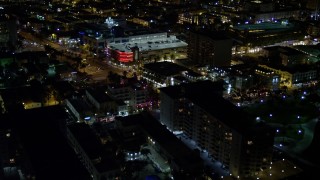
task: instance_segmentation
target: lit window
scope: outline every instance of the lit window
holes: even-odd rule
[[[11,158],[10,161],[10,163],[15,163],[15,159],[13,158]]]

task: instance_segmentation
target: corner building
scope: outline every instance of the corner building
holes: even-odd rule
[[[160,119],[163,124],[167,125],[168,129],[172,131],[182,131],[193,140],[203,149],[207,150],[212,157],[220,162],[229,169],[232,176],[247,177],[253,176],[261,170],[267,168],[272,159],[272,155],[274,139],[274,130],[265,124],[261,123],[250,117],[244,112],[236,106],[222,97],[222,86],[216,83],[209,81],[201,81],[195,83],[183,84],[176,86],[165,87],[160,89],[160,98],[161,102],[160,109]]]

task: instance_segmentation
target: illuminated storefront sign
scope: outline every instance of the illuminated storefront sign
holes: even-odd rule
[[[114,59],[124,63],[132,62],[133,60],[133,52],[122,52],[118,50],[111,50],[112,52],[111,56],[113,57],[111,58],[115,58]]]

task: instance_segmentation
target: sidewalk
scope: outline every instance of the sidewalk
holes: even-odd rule
[[[275,145],[284,150],[290,153],[297,154],[299,154],[309,147],[313,139],[314,133],[314,129],[318,120],[319,119],[313,119],[307,123],[301,124],[299,124],[304,132],[304,136],[303,139],[299,140],[290,139],[285,137],[281,137],[275,138],[281,140],[284,138],[287,143],[286,145],[279,146],[281,145],[277,141]]]
[[[315,164],[303,158],[301,155],[311,144],[312,140],[313,140],[314,132],[315,127],[318,121],[318,119],[312,119],[314,120],[307,122],[309,123],[301,124],[302,129],[303,127],[304,134],[304,138],[301,140],[292,142],[288,144],[280,146],[280,143],[278,142],[274,144],[274,147],[279,150],[284,152],[291,158],[295,159],[299,162],[305,165],[307,165],[311,167],[318,167]]]
[[[225,177],[230,176],[228,169],[224,169],[222,163],[214,159],[210,156],[209,156],[208,152],[204,150],[200,150],[200,157],[203,159],[204,165],[210,167],[210,169],[214,171],[214,173],[216,173],[220,175],[218,176],[223,176]],[[188,138],[186,138],[184,134],[181,134],[176,136],[191,149],[200,149],[194,141]]]

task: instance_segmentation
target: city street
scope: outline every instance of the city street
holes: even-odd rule
[[[88,76],[89,74],[90,79],[89,83],[106,82],[108,82],[107,77],[110,72],[111,71],[120,75],[122,75],[125,68],[123,67],[111,65],[111,63],[107,63],[107,62],[102,60],[95,57],[93,57],[86,53],[80,53],[81,58],[86,60],[88,64],[86,67],[80,68],[77,70],[80,72],[85,72]],[[35,42],[38,44],[43,46],[48,45],[58,51],[63,52],[67,52],[70,54],[79,54],[79,52],[76,52],[66,47],[61,46],[57,43],[52,42],[46,39],[41,39],[32,35],[31,33],[20,31],[19,34],[27,40],[31,42]],[[63,53],[62,52],[62,56],[58,56],[57,60],[61,61],[62,62],[66,62],[71,64],[76,63],[73,61]]]

